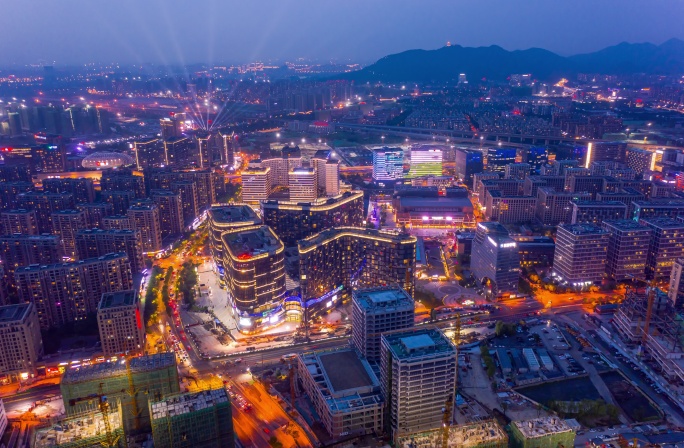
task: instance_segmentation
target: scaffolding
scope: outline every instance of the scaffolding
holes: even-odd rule
[[[121,410],[119,406],[119,409],[107,412],[107,421],[101,412],[90,413],[77,417],[60,420],[50,426],[39,428],[35,431],[31,446],[37,448],[88,448],[95,447],[99,448],[108,447],[125,448],[125,440],[121,417]]]
[[[512,439],[510,444],[514,448],[558,448],[563,447],[568,448],[573,447],[576,434],[574,430],[567,424],[565,420],[553,416],[551,417],[545,417],[524,421],[516,421],[511,423],[510,427]]]
[[[488,420],[471,424],[448,426],[448,437],[446,440],[446,445],[443,445],[445,432],[443,428],[408,435],[399,437],[396,444],[397,448],[432,448],[440,446],[445,446],[448,448],[508,448],[508,436],[501,426],[493,420]]]

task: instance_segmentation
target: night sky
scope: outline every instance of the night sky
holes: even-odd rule
[[[565,55],[594,51],[623,41],[660,43],[672,37],[684,39],[684,0],[494,0],[315,0],[5,0],[0,11],[0,66],[34,63],[78,64],[87,62],[154,63],[170,64],[203,62],[210,63],[242,63],[257,60],[284,61],[300,57],[326,60],[333,58],[368,63],[388,54],[415,48],[433,49],[443,46],[447,41],[466,46],[499,45],[509,50],[541,47]]]

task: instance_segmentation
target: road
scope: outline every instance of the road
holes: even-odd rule
[[[48,397],[61,394],[59,385],[50,384],[48,385],[41,385],[9,396],[1,397],[7,414],[14,415],[19,415],[27,411],[32,404],[38,400],[42,400]]]

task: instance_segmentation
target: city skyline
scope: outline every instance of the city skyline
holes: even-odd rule
[[[666,0],[644,3],[638,0],[593,2],[587,1],[556,4],[535,0],[523,8],[501,1],[480,4],[457,2],[430,1],[422,9],[383,0],[361,5],[359,10],[334,4],[285,1],[256,6],[252,4],[223,4],[213,1],[190,3],[151,1],[142,4],[126,0],[114,3],[94,5],[83,1],[56,4],[45,1],[11,3],[6,6],[0,24],[6,32],[0,48],[6,62],[14,64],[47,64],[68,65],[88,63],[155,64],[170,65],[204,63],[244,63],[259,60],[279,62],[299,58],[348,62],[370,63],[384,56],[412,49],[434,49],[450,43],[471,47],[498,45],[508,50],[520,50],[535,47],[547,49],[565,56],[590,52],[623,42],[659,44],[673,38],[684,39],[684,32],[679,30],[677,19],[684,14],[684,4]],[[59,38],[49,37],[56,32]]]

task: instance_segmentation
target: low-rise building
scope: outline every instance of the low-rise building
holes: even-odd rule
[[[576,432],[562,419],[554,416],[540,418],[524,421],[515,421],[511,423],[511,445],[515,448],[541,448],[574,447]]]

